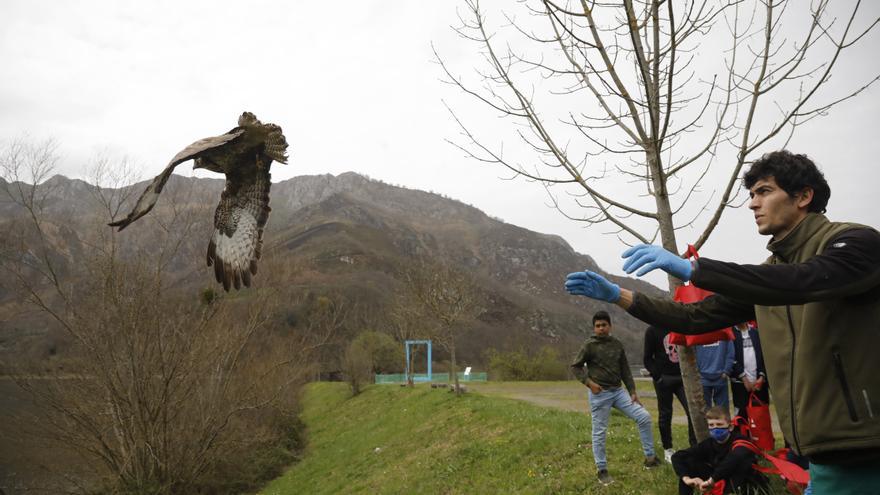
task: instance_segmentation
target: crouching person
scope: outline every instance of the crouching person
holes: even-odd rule
[[[593,317],[593,335],[587,339],[572,366],[573,372],[577,378],[589,388],[588,395],[590,407],[592,428],[592,447],[599,481],[606,486],[614,481],[607,471],[605,443],[606,435],[611,408],[614,407],[636,422],[645,458],[644,468],[653,468],[659,466],[660,462],[654,453],[651,418],[650,414],[640,403],[622,343],[610,335],[612,327],[610,315],[604,311],[599,311]],[[625,386],[625,390],[621,385],[621,381]]]
[[[679,478],[679,495],[688,495],[716,489],[715,484],[724,481],[722,493],[751,494],[764,493],[767,488],[767,480],[762,474],[754,470],[755,454],[746,447],[732,447],[735,440],[746,439],[738,431],[732,430],[728,411],[723,406],[714,406],[705,413],[710,432],[709,438],[690,448],[678,451],[672,457],[672,465]]]

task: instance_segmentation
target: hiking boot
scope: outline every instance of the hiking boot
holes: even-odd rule
[[[653,456],[646,457],[644,462],[644,466],[646,469],[650,469],[658,467],[662,464],[659,458],[655,457],[657,456],[651,455]]]
[[[667,463],[671,463],[672,457],[675,451],[671,448],[669,448],[664,450],[664,459]]]
[[[597,477],[600,483],[605,486],[609,485],[614,482],[613,478],[610,475],[606,469],[599,469],[597,475]]]

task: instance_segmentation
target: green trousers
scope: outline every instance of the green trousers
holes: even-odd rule
[[[857,495],[880,494],[880,466],[872,463],[853,466],[810,464],[809,471],[812,483],[812,495]]]

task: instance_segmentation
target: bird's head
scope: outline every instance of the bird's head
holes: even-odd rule
[[[261,123],[252,112],[244,111],[238,120],[238,127],[250,127],[258,125],[261,125]]]

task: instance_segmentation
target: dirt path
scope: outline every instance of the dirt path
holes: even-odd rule
[[[474,382],[467,385],[474,391],[483,395],[502,397],[530,402],[538,406],[585,413],[589,412],[586,389],[581,383],[573,380],[562,382]],[[657,414],[657,407],[656,394],[649,379],[635,378],[638,392],[642,403],[649,411],[656,422]],[[686,425],[687,421],[683,409],[677,401],[673,400],[673,424]],[[771,414],[775,436],[782,438],[774,410]]]

